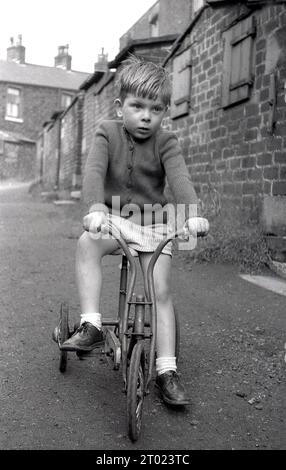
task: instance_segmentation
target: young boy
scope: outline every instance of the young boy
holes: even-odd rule
[[[76,258],[76,274],[81,307],[81,325],[75,332],[62,346],[62,350],[75,351],[90,351],[103,342],[99,305],[102,280],[101,263],[102,257],[115,251],[118,247],[117,240],[97,232],[110,220],[119,227],[130,247],[136,249],[142,270],[146,273],[149,261],[163,234],[159,229],[166,228],[165,218],[167,201],[164,194],[166,177],[176,203],[185,204],[187,208],[197,203],[196,195],[175,134],[161,129],[161,124],[170,102],[171,88],[167,72],[160,66],[133,57],[126,62],[119,76],[119,97],[115,102],[119,120],[103,121],[97,129],[87,160],[83,185],[83,196],[88,208],[88,213],[84,218],[84,225],[88,230],[79,239]],[[170,293],[171,248],[169,243],[164,249],[155,266],[154,273],[157,312],[156,365],[156,384],[165,403],[175,405],[184,405],[189,403],[185,390],[177,374],[175,351],[175,325],[173,305]],[[187,215],[186,227],[191,235],[208,231],[208,220],[197,217],[195,212]]]

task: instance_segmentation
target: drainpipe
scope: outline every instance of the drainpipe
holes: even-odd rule
[[[58,129],[57,142],[56,157],[57,161],[56,180],[54,189],[57,190],[59,190],[60,182],[60,176],[61,156],[61,137],[62,121],[60,116],[58,119]]]
[[[39,180],[41,184],[43,182],[44,170],[44,138],[45,132],[44,130],[41,134],[39,142],[39,147],[40,161],[39,176]]]
[[[81,186],[82,166],[82,150],[83,128],[83,110],[84,92],[80,92],[78,96],[77,107],[77,130],[76,153],[76,158],[75,173],[73,174],[73,178],[72,182],[73,190],[79,190]]]

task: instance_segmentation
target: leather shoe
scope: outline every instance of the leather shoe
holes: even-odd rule
[[[190,400],[187,398],[185,390],[183,386],[180,381],[178,374],[174,371],[167,371],[164,373],[156,376],[156,385],[160,392],[162,398],[165,403],[172,405],[185,405],[190,404]]]
[[[96,347],[104,343],[104,339],[102,331],[98,330],[95,326],[88,322],[84,322],[83,324],[78,327],[72,336],[63,343],[60,347],[61,350],[68,351],[92,351]]]

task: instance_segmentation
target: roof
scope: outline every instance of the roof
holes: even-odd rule
[[[85,81],[81,84],[80,89],[85,90],[86,90],[95,83],[97,83],[103,76],[105,72],[103,71],[95,71],[93,74],[88,76]]]
[[[102,71],[97,71],[92,75],[81,85],[80,89],[85,91],[89,89],[92,85],[96,85],[94,92],[94,94],[98,94],[114,77],[115,73],[109,70],[108,70],[104,72]]]
[[[131,40],[127,46],[120,51],[113,61],[108,63],[109,68],[117,68],[120,64],[128,55],[128,54],[133,52],[135,48],[146,47],[144,46],[160,45],[167,43],[168,45],[172,45],[178,37],[177,33],[171,35],[161,36],[142,39]]]
[[[8,131],[4,131],[0,130],[0,140],[18,143],[22,142],[31,143],[35,144],[35,141],[28,138],[20,134]]]
[[[65,70],[60,68],[37,65],[29,64],[27,63],[21,64],[14,62],[0,60],[0,81],[25,85],[30,85],[65,89],[70,90],[77,90],[90,74],[83,72]]]

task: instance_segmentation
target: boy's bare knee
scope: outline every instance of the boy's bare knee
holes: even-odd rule
[[[78,240],[77,244],[79,248],[84,247],[90,245],[91,238],[87,232],[84,232],[80,237]]]
[[[77,249],[78,253],[86,254],[89,256],[95,256],[102,257],[113,252],[117,247],[118,249],[118,244],[116,240],[112,239],[96,238],[91,237],[88,232],[84,232],[81,236],[78,241],[78,245]]]

